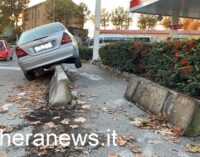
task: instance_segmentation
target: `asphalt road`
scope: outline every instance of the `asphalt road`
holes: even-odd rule
[[[117,77],[114,75],[100,69],[96,66],[85,63],[82,69],[76,70],[73,65],[66,65],[66,69],[68,69],[68,76],[73,84],[76,86],[75,90],[85,95],[79,99],[86,102],[86,104],[91,105],[91,108],[86,112],[74,110],[64,113],[65,114],[72,118],[80,117],[84,117],[87,121],[77,130],[81,133],[97,133],[104,138],[108,132],[108,129],[112,131],[115,130],[118,135],[131,135],[135,137],[134,144],[141,146],[144,157],[151,157],[155,156],[164,157],[196,157],[200,156],[199,154],[192,154],[185,151],[186,144],[197,143],[196,139],[192,139],[181,137],[179,143],[175,143],[165,140],[159,135],[151,131],[134,127],[129,122],[135,118],[142,117],[147,114],[134,105],[126,101],[123,97],[127,86],[127,81]],[[20,69],[17,64],[17,60],[15,57],[13,61],[4,62],[0,61],[0,102],[1,106],[5,104],[5,100],[8,94],[15,94],[13,87],[17,85],[27,83]],[[90,153],[88,154],[72,152],[67,152],[70,154],[54,154],[54,156],[93,157],[107,157],[113,153],[117,154],[121,157],[133,157],[137,154],[134,154],[129,150],[127,146],[120,147],[110,146],[102,146],[94,148],[87,146],[85,149]],[[26,120],[17,117],[13,120],[8,119],[10,112],[15,113],[19,112],[15,107],[11,107],[8,114],[0,114],[0,123],[3,124],[18,125]],[[7,153],[9,157],[18,157],[27,156],[27,151],[31,151],[23,147],[18,148],[1,148]],[[44,129],[43,124],[39,127],[23,127],[17,131],[24,133],[28,133],[36,129],[38,133],[46,132],[50,131]],[[69,133],[74,133],[71,129]],[[102,139],[101,142],[105,140],[106,139]]]
[[[4,102],[5,99],[8,92],[12,89],[14,85],[24,83],[25,81],[23,74],[21,71],[21,70],[17,63],[17,59],[14,55],[13,61],[0,61],[0,103]]]

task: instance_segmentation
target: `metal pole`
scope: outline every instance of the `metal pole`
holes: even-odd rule
[[[174,25],[178,25],[179,23],[179,13],[175,11],[176,12],[173,12],[172,16],[171,25],[173,26]],[[171,29],[170,31],[170,35],[173,41],[173,39],[178,33],[178,30]]]
[[[100,29],[101,13],[101,0],[96,0],[95,15],[95,23],[94,36],[94,40],[93,55],[93,61],[96,60],[100,59],[99,54],[99,41]]]

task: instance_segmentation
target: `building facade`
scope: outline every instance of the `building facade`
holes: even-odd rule
[[[151,37],[153,41],[166,41],[166,40],[170,35],[170,31],[166,30],[101,30],[100,33],[102,35],[107,36],[105,35],[112,36],[131,37]],[[200,37],[200,31],[196,30],[196,31],[179,30],[177,35],[173,37],[175,38],[174,39],[180,40],[195,39],[199,39]]]
[[[53,22],[54,21],[49,20],[46,11],[46,2],[42,2],[38,4],[28,8],[24,11],[23,22],[23,26],[25,31],[26,31],[33,28],[46,24]],[[77,37],[83,38],[83,34],[86,35],[87,35],[87,30],[82,30],[80,23],[78,18],[73,18],[69,19],[69,25],[67,27],[69,31]],[[74,4],[76,5],[75,2]]]

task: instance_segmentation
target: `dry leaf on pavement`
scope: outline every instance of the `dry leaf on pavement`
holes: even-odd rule
[[[69,125],[70,128],[74,129],[78,128],[78,125]]]
[[[136,118],[135,120],[130,122],[130,124],[135,126],[138,127],[144,127],[149,121],[146,119],[140,118]]]
[[[116,144],[119,146],[125,146],[127,143],[126,139],[125,141],[120,135],[116,140]]]
[[[9,112],[8,111],[8,109],[0,108],[0,114],[3,113]]]
[[[77,103],[79,105],[85,105],[86,103],[86,102],[78,100]]]
[[[128,146],[130,151],[134,153],[142,153],[142,150],[140,146],[135,144],[129,144],[129,146]]]
[[[102,108],[103,111],[108,113],[109,114],[114,114],[114,111],[112,109],[106,108]]]
[[[92,107],[89,105],[82,105],[81,108],[87,110],[88,110]]]
[[[56,116],[58,117],[54,117],[53,120],[61,119],[60,118],[60,116]]]
[[[49,122],[45,124],[50,128],[57,128],[57,127],[53,122]]]
[[[186,146],[186,151],[189,152],[196,153],[200,153],[200,144],[189,144],[187,145]]]
[[[120,157],[118,154],[114,153],[110,154],[109,153],[108,157]]]
[[[0,157],[7,157],[9,156],[5,153],[0,151]]]
[[[33,122],[30,122],[31,125],[36,125],[41,124],[41,121],[37,121]]]
[[[68,125],[71,120],[67,118],[66,118],[60,122],[61,124]]]
[[[74,121],[78,123],[83,123],[87,120],[83,117],[79,117],[74,120]]]

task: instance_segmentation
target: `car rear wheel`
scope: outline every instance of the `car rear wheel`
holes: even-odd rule
[[[82,67],[82,63],[81,62],[80,57],[79,57],[75,59],[75,67],[77,68],[81,68]]]
[[[24,73],[25,77],[28,81],[32,81],[35,80],[35,75],[33,71],[29,71],[29,72]]]

